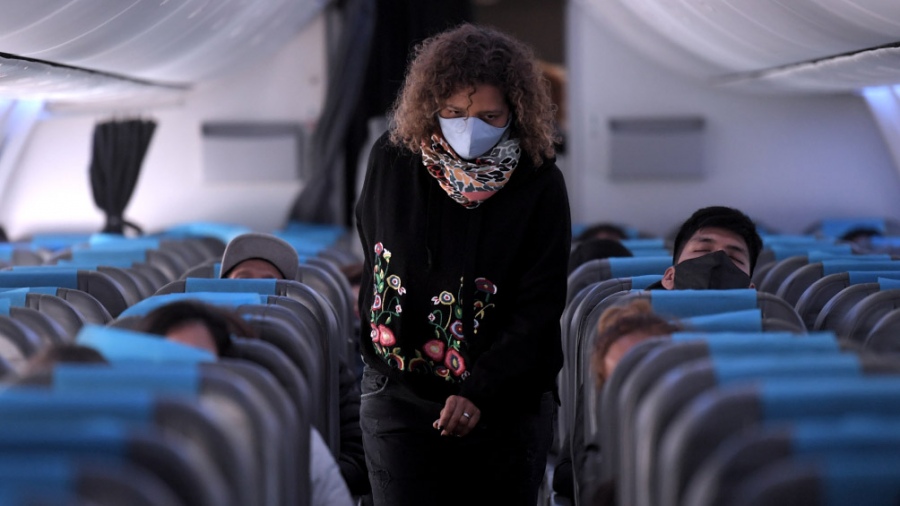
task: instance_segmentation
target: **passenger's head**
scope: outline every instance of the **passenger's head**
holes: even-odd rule
[[[255,233],[246,233],[236,237],[228,243],[223,254],[220,273],[220,278],[243,279],[296,279],[297,272],[299,267],[299,256],[295,248],[285,241],[271,234]]]
[[[138,321],[135,330],[164,337],[169,340],[208,351],[219,357],[230,347],[232,335],[249,336],[254,333],[244,321],[230,310],[195,300],[180,300],[157,307]]]
[[[879,237],[883,235],[881,231],[873,228],[865,227],[856,227],[845,232],[839,239],[839,240],[847,242],[864,243],[868,242],[873,237]]]
[[[477,117],[496,127],[501,127],[506,119],[510,136],[519,139],[521,150],[536,162],[554,156],[555,128],[555,110],[550,97],[550,87],[531,48],[522,42],[498,30],[471,24],[464,24],[426,39],[416,47],[414,57],[408,68],[403,86],[391,111],[391,141],[415,152],[435,133],[441,131],[439,117],[448,117],[444,113],[448,107],[467,116]],[[491,117],[497,124],[487,120],[487,110],[475,111],[472,97],[476,94],[496,103]]]
[[[633,253],[618,240],[608,239],[591,239],[580,242],[570,253],[569,264],[569,274],[582,264],[590,260],[614,257],[632,257]]]
[[[593,239],[608,239],[620,241],[629,238],[626,232],[622,227],[609,223],[597,223],[583,230],[576,238],[577,241],[583,241]]]
[[[762,240],[753,221],[740,210],[721,206],[701,208],[683,223],[676,236],[673,248],[673,266],[666,270],[663,280],[663,286],[668,289],[700,289],[749,288],[754,287],[750,280],[762,247]]]
[[[679,323],[670,321],[659,314],[654,313],[649,302],[641,298],[625,304],[608,307],[602,314],[598,323],[598,336],[591,357],[591,363],[598,388],[602,388],[604,383],[608,379],[619,362],[626,353],[639,343],[654,337],[665,337],[683,329]]]

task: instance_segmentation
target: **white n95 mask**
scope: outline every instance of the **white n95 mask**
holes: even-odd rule
[[[457,154],[464,159],[473,159],[484,154],[497,144],[509,126],[509,120],[504,127],[494,127],[476,117],[443,118],[439,116],[439,121],[443,136]]]

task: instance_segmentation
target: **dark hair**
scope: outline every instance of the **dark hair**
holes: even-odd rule
[[[415,56],[408,67],[404,83],[390,112],[390,139],[395,144],[404,146],[414,152],[419,152],[422,143],[439,129],[437,115],[447,99],[462,90],[471,89],[480,84],[488,84],[498,87],[511,108],[512,123],[509,130],[520,140],[521,149],[538,165],[541,159],[548,159],[555,155],[554,144],[557,140],[555,109],[550,96],[550,86],[531,48],[524,43],[498,30],[466,23],[428,38],[415,48]]]
[[[867,227],[856,227],[846,232],[838,239],[842,241],[850,241],[850,242],[862,239],[868,239],[872,237],[878,237],[883,235],[882,232],[876,229]]]
[[[627,239],[628,235],[622,227],[609,223],[599,223],[590,226],[583,230],[575,239],[577,241],[582,241],[596,238],[597,234],[612,235],[621,240]]]
[[[247,337],[253,337],[255,333],[252,328],[241,318],[234,313],[223,308],[195,300],[180,300],[157,307],[139,320],[135,327],[137,331],[164,336],[172,329],[184,324],[197,322],[205,326],[213,337],[218,355],[223,354],[230,346],[232,334]]]
[[[634,256],[632,252],[620,242],[612,239],[591,239],[580,242],[570,253],[569,262],[569,274],[582,264],[590,260],[613,257],[630,257]]]
[[[598,335],[591,358],[591,363],[598,389],[602,388],[611,371],[606,371],[605,360],[606,356],[613,344],[629,334],[637,332],[643,332],[649,335],[666,336],[683,329],[682,325],[677,322],[673,322],[654,312],[650,303],[644,299],[637,299],[627,303],[612,306],[604,310],[597,325]]]
[[[762,248],[762,240],[757,231],[755,223],[745,214],[739,210],[733,208],[721,206],[710,206],[698,210],[682,224],[674,240],[673,255],[673,264],[677,263],[685,245],[699,229],[711,227],[725,229],[742,237],[747,246],[750,264],[750,274],[752,275],[760,252]]]

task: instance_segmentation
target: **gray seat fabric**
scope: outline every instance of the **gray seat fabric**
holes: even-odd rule
[[[71,303],[60,297],[53,295],[32,292],[25,295],[25,306],[36,310],[46,315],[58,323],[61,327],[64,333],[64,341],[70,341],[87,321],[83,314]]]
[[[10,373],[15,374],[21,373],[28,359],[45,345],[40,335],[25,323],[17,320],[10,316],[0,315],[0,357],[3,361],[3,377],[7,378]]]
[[[573,299],[581,290],[592,284],[614,278],[632,277],[642,275],[662,275],[667,267],[671,266],[671,256],[648,257],[603,258],[590,260],[582,264],[568,275],[567,303]]]
[[[252,385],[260,399],[264,399],[270,409],[281,421],[282,432],[280,437],[288,451],[282,452],[285,461],[283,467],[284,473],[281,478],[283,503],[306,506],[310,503],[311,486],[309,482],[310,426],[310,414],[305,412],[303,418],[298,418],[298,412],[288,395],[271,372],[258,364],[243,360],[223,358],[218,361],[218,365],[242,377]]]
[[[783,259],[776,262],[768,271],[762,279],[760,283],[755,283],[756,288],[760,291],[768,293],[776,294],[783,281],[798,268],[809,263],[807,255],[795,255]]]
[[[222,427],[194,402],[188,399],[163,396],[157,397],[147,403],[151,410],[147,412],[143,402],[131,404],[122,396],[111,396],[102,394],[78,395],[74,392],[66,392],[66,402],[61,402],[59,395],[22,402],[20,395],[10,402],[0,396],[3,407],[1,418],[5,428],[4,435],[13,436],[5,430],[15,424],[31,425],[35,443],[46,445],[52,443],[51,437],[58,437],[62,443],[74,433],[77,425],[99,419],[107,419],[138,435],[127,448],[127,456],[139,462],[144,463],[176,493],[185,503],[212,506],[219,504],[241,504],[231,500],[225,488],[211,479],[210,471],[203,463],[216,463],[221,458],[235,459],[235,454],[229,451],[232,447]],[[70,442],[72,450],[87,455],[94,455],[101,450],[100,445]],[[53,423],[63,423],[68,429],[37,433],[33,428]],[[24,434],[11,443],[22,449],[26,441]],[[86,437],[97,437],[97,431],[90,431]],[[8,456],[11,450],[8,446],[3,453]],[[112,449],[121,453],[120,444]],[[34,391],[25,395],[31,398]]]
[[[782,423],[735,435],[714,451],[698,470],[689,483],[685,493],[685,502],[697,506],[730,505],[740,501],[738,494],[757,495],[753,491],[740,492],[749,478],[782,461],[826,463],[837,455],[841,458],[849,454],[859,455],[868,461],[877,460],[879,456],[900,454],[900,439],[897,432],[898,419],[890,417],[863,417],[850,420],[798,421]],[[804,497],[803,505],[816,500],[817,493]],[[861,495],[854,494],[854,502],[863,503]]]
[[[79,289],[57,288],[55,294],[73,305],[81,314],[84,318],[86,323],[104,325],[109,323],[113,318],[107,309],[92,295]]]
[[[763,346],[756,352],[728,355],[724,353],[687,361],[669,368],[662,367],[662,372],[657,375],[652,368],[658,365],[652,358],[645,361],[632,379],[649,386],[638,400],[630,406],[632,426],[626,425],[623,434],[623,454],[632,459],[623,463],[623,473],[628,476],[626,489],[633,493],[638,505],[659,501],[657,485],[664,470],[655,465],[659,458],[659,441],[681,409],[703,392],[731,384],[767,378],[789,378],[812,377],[835,378],[900,374],[900,362],[871,355],[860,356],[838,350],[812,348],[805,350],[801,347],[768,351]]]
[[[268,295],[267,303],[285,307],[293,311],[300,319],[309,323],[313,331],[313,336],[319,340],[323,351],[325,376],[327,380],[323,383],[328,391],[326,399],[339,399],[339,369],[341,360],[348,360],[343,355],[346,351],[345,341],[341,339],[340,328],[334,308],[325,298],[311,287],[295,280],[269,280],[273,282],[275,295]],[[251,284],[241,282],[261,280],[244,280],[208,279],[196,284],[187,279],[174,281],[161,288],[156,295],[175,293],[188,293],[195,289],[204,289],[210,286],[232,287],[236,290],[253,289]],[[326,401],[328,419],[327,428],[339,428],[339,404],[336,402]],[[330,448],[335,449],[339,448],[339,430],[333,429],[322,433]]]
[[[843,289],[829,299],[829,300],[823,307],[816,319],[814,326],[814,330],[829,330],[834,331],[842,336],[846,335],[846,329],[844,328],[846,316],[852,308],[861,300],[867,296],[880,290],[880,285],[877,283],[859,283],[861,284],[851,285]]]
[[[875,327],[880,319],[891,311],[900,307],[900,289],[883,289],[866,296],[853,306],[842,321],[841,329],[846,337],[860,343],[864,343],[871,330]]]
[[[874,352],[895,354],[893,353],[900,353],[900,310],[895,309],[888,312],[880,318],[873,328],[869,332],[864,343],[864,348]]]
[[[812,262],[796,269],[783,281],[776,292],[778,296],[788,302],[792,307],[796,306],[803,293],[815,282],[831,272],[832,267],[825,264],[831,262],[826,260],[821,262]],[[880,271],[900,269],[900,262],[887,261],[883,262],[869,261],[863,256],[859,256],[860,260],[856,261],[849,261],[835,260],[846,267],[839,268],[840,271],[857,270],[876,270]]]
[[[680,412],[661,439],[658,467],[665,470],[659,481],[661,506],[680,504],[688,482],[706,459],[716,448],[738,432],[762,424],[802,418],[829,418],[870,414],[895,416],[900,414],[900,378],[892,376],[881,378],[840,378],[833,380],[820,377],[809,379],[772,380],[768,379],[750,383],[738,383],[702,393]]]
[[[62,325],[49,316],[35,309],[24,307],[10,307],[10,317],[28,327],[39,337],[40,347],[49,345],[67,342],[71,341],[72,336],[68,335]]]

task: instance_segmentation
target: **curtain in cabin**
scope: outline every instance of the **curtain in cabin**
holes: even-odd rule
[[[464,22],[474,20],[470,0],[347,0],[341,9],[345,22],[337,52],[330,57],[337,66],[331,74],[326,104],[312,141],[313,158],[310,172],[314,174],[297,199],[290,215],[289,220],[351,224],[356,195],[357,168],[369,135],[369,119],[385,116],[403,82],[411,51],[417,43],[434,34]]]
[[[92,157],[89,170],[94,202],[106,214],[106,224],[101,232],[123,234],[126,226],[142,233],[141,227],[124,219],[123,212],[130,200],[137,182],[145,155],[157,124],[151,120],[104,121],[94,127]]]
[[[336,223],[340,222],[339,196],[337,192],[343,145],[349,123],[356,107],[364,79],[374,25],[374,0],[347,0],[339,11],[342,18],[342,27],[334,54],[330,54],[329,84],[325,104],[316,128],[313,134],[307,159],[309,179],[295,201],[289,216],[289,221],[297,221],[319,223]]]

